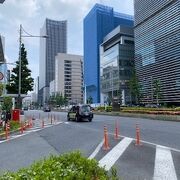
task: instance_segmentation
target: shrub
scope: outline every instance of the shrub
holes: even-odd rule
[[[112,106],[106,106],[106,112],[111,112],[112,110]]]
[[[97,110],[102,111],[106,110],[105,109],[105,106],[99,106],[97,109]]]
[[[11,179],[16,180],[30,180],[37,179],[35,180],[48,179],[52,179],[56,180],[60,179],[65,180],[79,180],[83,179],[90,180],[107,180],[109,179],[116,180],[118,179],[116,173],[115,174],[113,169],[112,174],[113,175],[109,175],[107,171],[105,169],[98,166],[98,162],[94,159],[90,160],[86,158],[81,156],[82,155],[78,152],[73,152],[73,153],[61,155],[59,156],[52,155],[48,158],[43,160],[38,161],[32,164],[29,168],[25,168],[21,169],[17,172],[8,172],[1,176],[0,175],[0,180],[7,180]]]

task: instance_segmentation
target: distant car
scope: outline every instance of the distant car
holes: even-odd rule
[[[153,104],[146,104],[145,107],[150,108],[159,108],[159,105]]]
[[[23,110],[26,111],[28,110],[28,107],[24,107]]]
[[[73,106],[69,111],[67,115],[67,119],[68,121],[73,120],[75,120],[77,122],[83,120],[89,120],[87,121],[91,122],[93,118],[93,112],[91,111],[91,107],[88,105],[81,105],[77,106]]]
[[[43,107],[43,111],[46,112],[50,112],[51,110],[50,106],[47,106],[47,105]]]

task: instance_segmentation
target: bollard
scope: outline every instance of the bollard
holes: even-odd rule
[[[115,127],[114,139],[117,140],[119,139],[119,129],[118,122],[116,120]]]
[[[108,127],[104,126],[104,143],[103,150],[109,150],[110,149],[108,139],[108,133],[107,128]]]
[[[5,134],[6,138],[7,141],[9,139],[9,135],[10,125],[8,121],[6,124]]]
[[[138,124],[136,124],[136,141],[135,145],[138,145],[136,146],[141,145],[142,145],[140,141],[140,129]]]
[[[21,121],[20,126],[21,126],[20,129],[20,133],[23,134],[23,123]]]
[[[42,128],[44,128],[44,120],[42,120]]]
[[[52,113],[51,115],[51,125],[52,123]]]

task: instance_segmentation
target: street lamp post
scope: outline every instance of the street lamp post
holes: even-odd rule
[[[48,36],[46,35],[42,36],[32,35],[27,32],[23,29],[22,25],[20,23],[20,27],[19,42],[19,80],[18,85],[19,83],[18,88],[18,102],[17,100],[18,104],[18,108],[21,109],[21,103],[22,105],[21,100],[21,71],[22,73],[21,62],[22,62],[21,59],[21,49],[22,41],[22,37],[30,37],[28,38],[34,37],[43,38],[47,38]],[[23,35],[23,31],[24,33],[27,35]]]
[[[19,44],[19,79],[18,94],[18,108],[21,109],[21,51],[22,37],[22,25],[20,25],[20,29]]]

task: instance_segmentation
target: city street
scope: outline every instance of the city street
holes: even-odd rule
[[[180,179],[180,143],[179,139],[180,135],[179,128],[180,130],[180,124],[177,122],[159,121],[143,119],[120,117],[96,115],[95,116],[92,122],[67,122],[66,115],[68,114],[64,112],[50,112],[52,113],[32,110],[34,111],[26,111],[25,116],[30,116],[35,118],[33,128],[29,129],[21,135],[17,134],[12,136],[12,140],[1,142],[0,145],[1,171],[6,170],[17,170],[18,168],[28,166],[35,160],[40,159],[51,154],[60,154],[76,150],[80,150],[82,154],[90,158],[94,158],[98,160],[101,166],[105,166],[108,171],[113,165],[117,168],[119,176],[123,177],[123,179],[131,180],[132,179],[150,179],[160,177],[165,177],[177,179]],[[103,150],[103,146],[102,144],[104,133],[104,125],[107,126],[109,136],[109,142],[110,150]],[[134,141],[135,135],[136,123],[139,123],[141,137],[143,141],[141,146],[136,146]],[[115,122],[118,122],[120,129],[121,138],[118,140],[114,140],[114,136]],[[42,126],[42,120],[44,120],[44,129]],[[161,146],[163,146],[169,147],[167,148]]]

